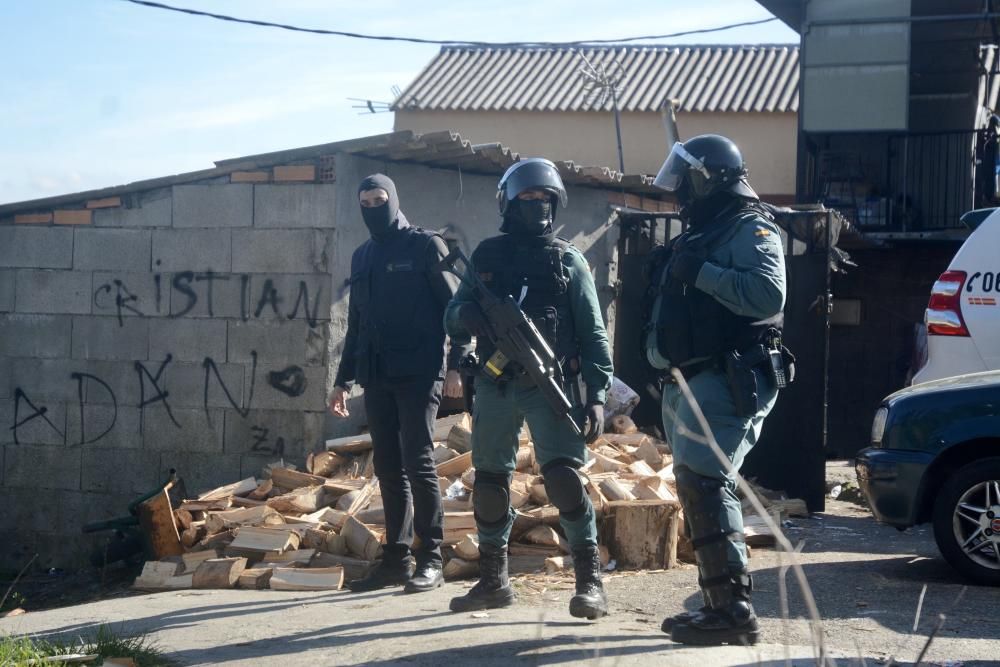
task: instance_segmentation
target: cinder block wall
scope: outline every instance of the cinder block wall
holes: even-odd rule
[[[315,164],[243,172],[21,214],[0,221],[0,504],[0,566],[20,567],[36,552],[41,566],[71,566],[82,562],[98,541],[80,534],[83,523],[126,514],[128,502],[159,484],[176,467],[191,493],[259,473],[263,464],[281,458],[299,463],[323,439],[332,295],[331,267],[338,195],[330,177],[319,180]]]

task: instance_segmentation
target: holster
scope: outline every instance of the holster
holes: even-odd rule
[[[723,356],[724,367],[730,389],[733,399],[737,417],[751,417],[759,411],[759,398],[758,377],[754,370],[756,364],[752,364],[737,351],[730,351]]]
[[[463,395],[466,413],[473,414],[475,391],[475,379],[479,372],[479,363],[478,359],[474,353],[470,353],[461,359],[458,370],[462,376],[463,382]]]

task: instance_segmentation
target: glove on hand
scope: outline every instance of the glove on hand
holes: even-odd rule
[[[600,404],[588,404],[586,407],[583,429],[582,428],[586,444],[590,444],[596,441],[604,432],[604,406]]]
[[[482,309],[477,303],[469,302],[461,306],[459,310],[459,318],[463,326],[471,336],[492,338],[492,329]]]

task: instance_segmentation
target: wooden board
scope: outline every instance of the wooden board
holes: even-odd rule
[[[243,571],[240,575],[237,582],[237,587],[241,589],[258,590],[266,589],[273,573],[275,569],[268,567],[254,567]]]
[[[454,475],[460,475],[472,466],[472,454],[471,451],[463,454],[449,461],[440,464],[435,468],[439,477],[446,477]]]
[[[246,569],[247,559],[240,557],[233,558],[222,558],[206,560],[199,565],[193,576],[193,587],[198,589],[215,588],[233,588],[238,580],[241,573]]]
[[[744,533],[746,544],[753,547],[770,547],[776,545],[776,538],[774,534],[767,525],[762,518],[756,515],[744,516],[743,522],[744,524]]]
[[[204,493],[198,496],[198,501],[206,501],[223,499],[232,496],[241,496],[246,495],[256,490],[258,486],[256,479],[252,477],[249,477],[240,481],[220,487]]]
[[[351,581],[362,578],[366,575],[371,567],[372,563],[368,561],[350,557],[331,554],[321,552],[316,555],[312,564],[313,568],[320,567],[333,567],[338,566],[343,567],[346,581]]]
[[[457,457],[460,453],[446,446],[438,445],[432,451],[432,457],[434,465],[438,465]]]
[[[181,542],[168,492],[169,484],[160,493],[140,504],[137,509],[138,520],[148,547],[148,553],[158,559],[170,556],[178,556],[184,553],[184,548]]]
[[[665,482],[657,476],[643,478],[633,487],[632,492],[638,499],[647,500],[666,500],[677,501],[676,497],[670,490]]]
[[[302,591],[340,590],[344,582],[344,568],[339,566],[319,568],[276,568],[269,582],[269,587],[273,590]]]
[[[361,434],[363,435],[352,436],[327,440],[325,444],[327,450],[339,454],[358,454],[372,449],[372,442],[370,434]]]
[[[298,489],[302,487],[322,485],[328,480],[324,477],[280,467],[276,467],[271,470],[271,479],[274,485],[283,489],[291,490]]]
[[[678,523],[677,518],[680,507],[677,502],[658,500],[637,500],[633,501],[613,501],[609,503],[609,515],[604,521],[605,542],[622,569],[668,569],[676,566],[677,558]]]
[[[300,542],[298,534],[292,530],[285,528],[241,527],[229,548],[233,550],[261,553],[272,552],[283,552],[287,550],[297,548]]]

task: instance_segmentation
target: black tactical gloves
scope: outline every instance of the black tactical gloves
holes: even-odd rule
[[[583,428],[583,433],[586,443],[590,444],[596,441],[604,432],[604,406],[601,404],[592,404],[586,406]]]

